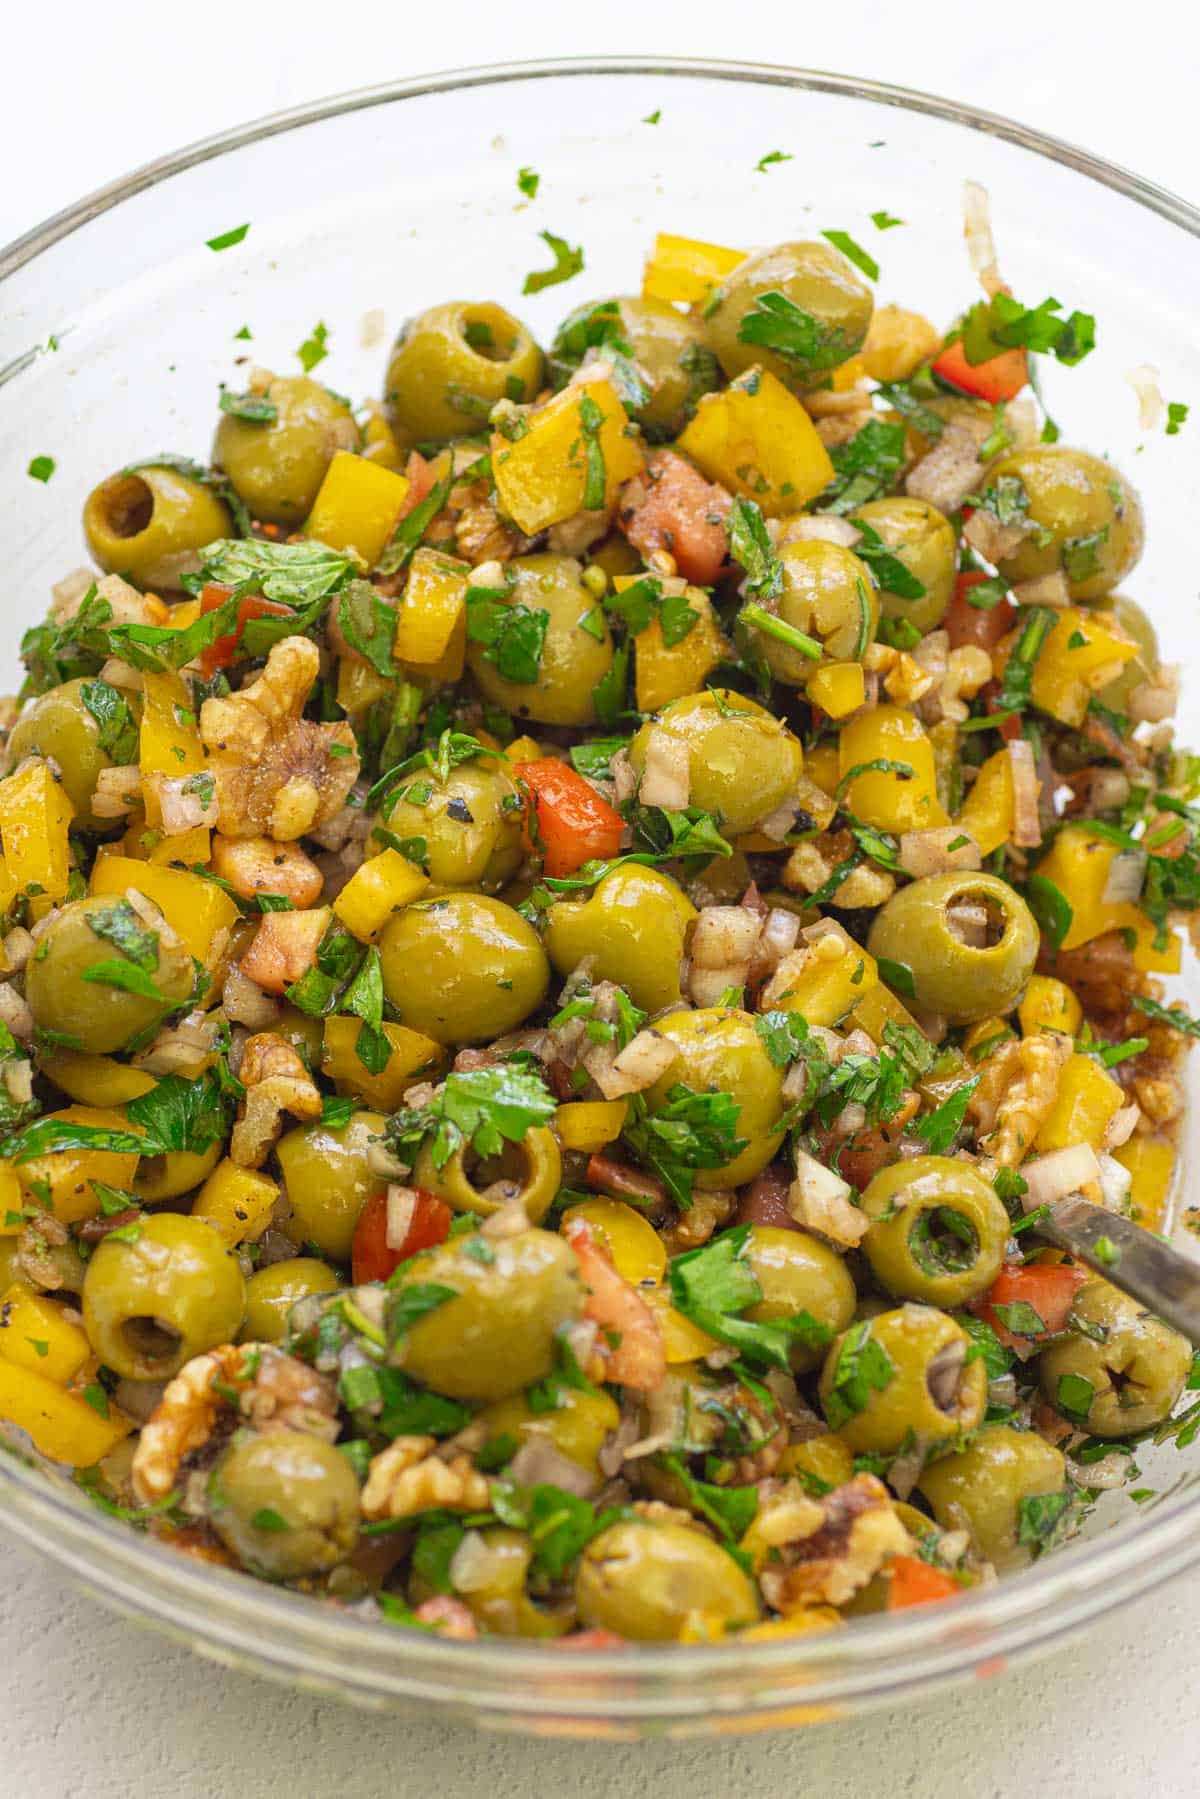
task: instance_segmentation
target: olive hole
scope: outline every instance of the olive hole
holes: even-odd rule
[[[182,1339],[180,1334],[159,1320],[146,1316],[138,1316],[126,1320],[122,1327],[122,1333],[132,1356],[144,1363],[164,1362],[175,1359]]]
[[[511,359],[517,347],[515,338],[499,342],[492,320],[484,317],[468,315],[460,321],[460,333],[468,348],[488,362],[503,363]]]
[[[946,927],[952,939],[968,949],[977,950],[990,949],[999,943],[1004,934],[1007,920],[1004,911],[990,896],[965,893],[952,900],[945,910]]]
[[[154,494],[148,484],[136,475],[127,475],[110,482],[102,489],[101,502],[105,523],[115,538],[126,539],[137,537],[149,527],[154,511]]]
[[[923,1273],[931,1276],[950,1275],[965,1272],[974,1266],[979,1254],[979,1238],[972,1221],[962,1213],[950,1207],[936,1206],[920,1210],[910,1227],[907,1239],[913,1258]]]
[[[502,1204],[519,1196],[526,1186],[529,1176],[529,1162],[521,1145],[506,1143],[499,1154],[477,1159],[468,1151],[465,1164],[469,1180],[479,1196],[490,1203]]]
[[[951,1415],[958,1409],[961,1379],[966,1359],[967,1344],[961,1341],[952,1341],[937,1352],[926,1368],[926,1385],[934,1405],[944,1414]]]

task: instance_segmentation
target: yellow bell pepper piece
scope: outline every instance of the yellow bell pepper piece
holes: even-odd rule
[[[1164,1138],[1147,1134],[1136,1134],[1112,1152],[1113,1156],[1132,1175],[1130,1198],[1136,1222],[1149,1229],[1163,1230],[1167,1222],[1168,1205],[1176,1157],[1175,1145]]]
[[[42,1067],[50,1079],[74,1100],[84,1105],[103,1108],[119,1107],[152,1090],[157,1084],[155,1077],[111,1057],[62,1048],[57,1048],[42,1057]]]
[[[859,359],[869,377],[880,382],[904,381],[941,346],[942,333],[923,315],[889,304],[875,309]]]
[[[861,355],[856,355],[848,359],[830,372],[829,381],[830,390],[837,393],[850,392],[868,377],[868,371]]]
[[[554,1117],[554,1128],[563,1148],[590,1155],[616,1140],[624,1126],[628,1111],[628,1102],[624,1100],[570,1102],[559,1106]]]
[[[1169,931],[1167,945],[1161,950],[1155,948],[1156,927],[1139,912],[1137,922],[1132,926],[1135,936],[1133,955],[1134,966],[1139,972],[1171,975],[1180,973],[1182,963],[1181,938],[1177,932]]]
[[[576,1220],[587,1222],[603,1249],[608,1251],[619,1274],[633,1286],[658,1284],[662,1279],[667,1267],[666,1246],[648,1220],[631,1206],[615,1198],[598,1197],[583,1201],[564,1212],[562,1221],[564,1228]]]
[[[25,1226],[28,1221],[24,1213],[25,1198],[14,1165],[6,1160],[0,1162],[0,1239],[17,1235]]]
[[[789,980],[788,986],[772,1003],[776,1009],[800,1013],[809,1024],[832,1027],[854,1009],[879,982],[878,968],[874,958],[848,935],[841,925],[828,921],[820,935],[808,943],[808,956],[798,973]]]
[[[376,461],[341,449],[334,454],[315,499],[303,534],[332,548],[355,556],[367,570],[373,569],[380,560],[395,528],[410,487],[409,479]]]
[[[805,751],[804,771],[807,778],[823,792],[833,797],[840,775],[839,751],[836,743],[823,743],[810,750]]]
[[[1076,1052],[1069,1058],[1063,1069],[1057,1095],[1035,1138],[1035,1149],[1046,1152],[1085,1142],[1099,1152],[1109,1123],[1124,1103],[1123,1090],[1095,1057]]]
[[[358,1017],[333,1015],[324,1021],[321,1069],[341,1091],[347,1090],[370,1107],[388,1113],[398,1108],[405,1090],[418,1076],[434,1072],[441,1066],[445,1055],[443,1047],[420,1033],[397,1024],[384,1023],[382,1029],[391,1046],[391,1056],[381,1072],[372,1075],[360,1060],[355,1048],[362,1025]]]
[[[365,710],[394,690],[393,684],[368,664],[341,657],[338,662],[336,696],[338,705],[351,716]]]
[[[669,1290],[661,1285],[644,1289],[641,1295],[656,1316],[663,1336],[666,1362],[673,1366],[693,1363],[721,1347],[719,1343],[693,1323],[672,1304]]]
[[[0,1301],[0,1359],[44,1377],[58,1386],[66,1386],[93,1355],[89,1339],[81,1326],[67,1318],[65,1306],[19,1282],[10,1286]]]
[[[223,951],[229,932],[240,916],[235,902],[214,883],[188,871],[149,863],[118,855],[97,858],[91,876],[91,893],[122,895],[131,887],[156,904],[191,954],[212,969]]]
[[[864,975],[863,986],[867,989],[848,1015],[847,1024],[864,1030],[876,1044],[883,1044],[887,1025],[891,1023],[903,1027],[917,1029],[916,1021],[903,1004],[879,979],[875,968],[875,979],[871,983]]]
[[[642,297],[692,304],[705,301],[712,289],[746,258],[747,252],[671,234],[658,233],[653,250],[645,265],[642,286]]]
[[[97,1214],[100,1202],[93,1188],[93,1181],[123,1190],[132,1188],[139,1158],[136,1153],[89,1148],[55,1150],[14,1163],[27,1205],[48,1204],[49,1209],[62,1224],[74,1224]],[[139,1133],[120,1113],[109,1109],[74,1104],[46,1117],[135,1136]]]
[[[0,782],[0,837],[4,854],[5,884],[14,895],[35,887],[48,904],[66,897],[71,867],[68,828],[74,812],[70,800],[43,758],[31,758],[24,766]]]
[[[168,628],[179,630],[184,629],[195,623],[201,615],[201,601],[197,598],[176,603],[170,607],[168,619],[164,622]]]
[[[1045,640],[1032,670],[1031,696],[1035,706],[1069,726],[1082,725],[1091,696],[1108,684],[1127,662],[1139,654],[1139,645],[1113,622],[1112,615],[1071,606],[1061,612]]]
[[[53,1460],[75,1467],[91,1467],[109,1453],[132,1429],[132,1423],[109,1401],[107,1417],[103,1417],[85,1400],[59,1386],[42,1374],[0,1359],[0,1417],[28,1433],[38,1450]]]
[[[491,438],[492,471],[501,508],[526,535],[533,535],[576,514],[583,508],[589,472],[589,436],[598,447],[604,470],[604,506],[612,508],[619,486],[643,467],[641,447],[615,389],[607,380],[595,379],[567,388],[525,417],[529,429],[515,442],[496,431]]]
[[[1018,1008],[1018,1016],[1023,1035],[1028,1036],[1040,1030],[1051,1030],[1073,1037],[1077,1034],[1082,1023],[1082,1006],[1070,988],[1056,978],[1035,974],[1030,979]]]
[[[804,1485],[806,1475],[833,1488],[850,1481],[853,1474],[853,1456],[844,1441],[832,1432],[787,1446],[779,1462],[778,1472],[781,1477],[797,1477]]]
[[[846,806],[861,822],[895,833],[944,826],[950,821],[937,796],[934,750],[921,723],[912,713],[892,705],[881,705],[844,725],[839,738],[839,778],[844,781],[852,770],[883,758],[911,769],[911,774],[873,770],[855,775],[843,790]]]
[[[1009,1020],[999,1015],[992,1015],[971,1025],[964,1035],[963,1048],[970,1062],[976,1067],[1006,1040],[1016,1036]]]
[[[280,1184],[260,1172],[238,1166],[227,1158],[218,1163],[205,1181],[191,1208],[192,1216],[213,1225],[231,1248],[245,1241],[256,1241],[267,1228],[280,1193]]]
[[[676,699],[699,691],[710,673],[730,651],[707,596],[699,589],[690,587],[685,591],[689,607],[699,616],[685,637],[670,646],[665,643],[660,619],[654,618],[634,637],[636,701],[639,711],[654,712]],[[613,578],[613,589],[620,594],[644,577],[636,575],[619,575]]]
[[[816,667],[806,683],[807,698],[832,718],[840,719],[859,709],[865,702],[865,676],[862,666],[855,662],[829,662]]]
[[[518,765],[543,759],[543,751],[541,745],[534,739],[526,734],[515,739],[503,753],[512,765]]]
[[[422,870],[393,848],[388,848],[362,863],[333,903],[333,911],[350,932],[361,941],[370,942],[376,938],[393,914],[422,895],[430,885],[429,880]]]
[[[1103,897],[1112,863],[1120,848],[1081,825],[1066,825],[1058,834],[1048,854],[1038,864],[1035,872],[1055,885],[1071,907],[1072,919],[1059,947],[1065,950],[1072,950],[1111,930],[1145,927],[1147,920],[1132,903],[1107,901]]]
[[[983,763],[955,821],[977,844],[984,858],[1010,841],[1014,827],[1014,795],[1011,759],[1006,749],[995,753]]]
[[[162,781],[202,773],[206,765],[206,758],[189,692],[177,671],[158,672],[146,672],[143,677],[143,708],[139,738],[139,766],[142,778],[143,802],[148,826],[155,828],[161,825],[160,786]]]
[[[145,848],[144,855],[147,861],[162,866],[180,864],[189,867],[195,864],[207,865],[211,858],[211,830],[207,827],[195,827],[174,837],[163,836]],[[129,850],[135,857],[142,852]]]
[[[393,651],[395,659],[421,676],[450,683],[461,678],[465,660],[466,634],[466,596],[469,574],[468,565],[424,545],[414,553],[403,598],[398,609]]]
[[[680,449],[690,456],[708,477],[740,495],[756,501],[768,518],[796,512],[821,493],[833,478],[833,465],[811,419],[795,396],[770,372],[754,367],[720,392],[705,395],[678,441]]]
[[[364,408],[366,415],[363,425],[364,448],[362,454],[369,461],[389,470],[401,471],[405,459],[403,452],[379,403],[375,401],[367,401]]]

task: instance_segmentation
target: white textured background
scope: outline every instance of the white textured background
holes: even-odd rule
[[[533,1744],[362,1714],[220,1671],[115,1619],[0,1542],[0,1795],[34,1799],[251,1799],[502,1794],[591,1799],[649,1791],[658,1799],[713,1799],[802,1791],[807,1799],[1013,1798],[1037,1792],[1059,1799],[1145,1799],[1196,1793],[1199,1574],[1096,1627],[1087,1640],[1020,1674],[910,1710],[796,1736],[626,1747]],[[83,193],[170,149],[246,118],[347,88],[469,62],[604,52],[725,56],[854,72],[963,98],[1079,142],[1192,197],[1200,196],[1197,27],[1183,0],[1099,0],[1067,6],[1032,0],[969,8],[958,0],[808,0],[657,0],[605,0],[603,6],[527,0],[420,7],[411,0],[193,0],[189,6],[62,0],[56,8],[9,0],[5,16],[5,95],[0,110],[0,243]]]

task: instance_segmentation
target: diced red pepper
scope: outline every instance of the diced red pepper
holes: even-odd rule
[[[916,1557],[897,1556],[891,1561],[887,1609],[893,1611],[945,1600],[957,1596],[962,1590],[953,1577]]]
[[[519,777],[529,791],[537,828],[528,832],[532,847],[540,847],[544,856],[544,873],[553,878],[567,877],[589,860],[611,858],[619,853],[624,820],[573,767],[552,757],[519,765]]]
[[[248,621],[269,616],[288,616],[291,609],[285,605],[273,602],[259,595],[248,595],[240,601],[234,632],[219,635],[201,654],[201,665],[204,678],[208,680],[219,670],[228,667],[235,658],[242,633]],[[217,609],[231,597],[233,588],[217,583],[207,583],[202,591],[200,604],[201,616]]]
[[[728,556],[727,518],[733,500],[726,489],[708,481],[691,463],[674,451],[664,448],[653,455],[644,476],[639,476],[622,491],[617,522],[631,544],[646,558],[656,551],[666,551],[673,557],[679,574],[696,585],[712,585]]]
[[[949,635],[950,649],[956,649],[968,645],[977,645],[989,651],[1016,625],[1017,614],[1015,606],[1007,599],[1003,598],[990,608],[972,605],[968,597],[972,589],[992,578],[979,571],[964,571],[957,576],[955,591],[942,623]]]
[[[386,1280],[396,1267],[422,1250],[434,1247],[447,1239],[453,1216],[451,1208],[436,1196],[418,1188],[412,1218],[400,1249],[391,1248],[387,1240],[387,1221],[388,1205],[386,1189],[380,1189],[369,1195],[357,1221],[352,1242],[352,1278],[355,1283]]]
[[[1057,1334],[1066,1328],[1076,1292],[1088,1277],[1084,1269],[1063,1263],[1030,1263],[1004,1267],[985,1295],[969,1304],[967,1308],[990,1324],[1000,1341],[1010,1348],[1025,1347],[1042,1337]],[[1042,1322],[1043,1331],[1035,1334],[1012,1333],[995,1307],[1027,1304]]]
[[[1028,383],[1028,364],[1025,350],[1021,348],[1006,349],[979,363],[971,364],[968,360],[961,340],[956,340],[944,348],[933,362],[932,369],[937,376],[961,391],[985,400],[993,404],[1014,399]]]

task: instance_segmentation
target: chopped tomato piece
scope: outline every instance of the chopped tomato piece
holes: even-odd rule
[[[201,654],[201,667],[205,680],[210,679],[220,669],[228,667],[235,657],[243,630],[249,621],[268,616],[288,616],[291,609],[284,605],[273,602],[259,595],[248,595],[241,600],[234,631],[217,637]],[[233,589],[218,583],[207,583],[202,591],[200,606],[202,616],[216,610],[231,597]]]
[[[551,757],[519,765],[519,777],[530,791],[537,831],[530,830],[531,845],[543,849],[545,874],[557,879],[571,874],[589,860],[610,858],[619,852],[624,820],[570,765]]]
[[[410,452],[405,465],[404,473],[409,483],[409,487],[400,508],[399,517],[403,518],[411,512],[427,497],[435,485],[432,467],[429,461],[417,450]]]
[[[619,1274],[611,1258],[583,1219],[575,1219],[565,1228],[564,1235],[577,1257],[586,1295],[582,1316],[600,1326],[595,1352],[604,1363],[604,1379],[641,1391],[652,1391],[662,1384],[666,1370],[665,1346],[658,1320],[640,1293]]]
[[[622,490],[617,523],[632,545],[646,558],[654,551],[667,551],[674,559],[678,573],[693,584],[712,585],[728,556],[727,518],[732,502],[729,492],[708,480],[689,462],[672,450],[661,450],[652,457],[644,476],[639,476]]]
[[[944,1600],[958,1595],[962,1590],[953,1577],[916,1557],[896,1556],[891,1563],[887,1610],[893,1611]]]
[[[931,366],[935,374],[961,391],[979,397],[993,404],[1014,399],[1028,383],[1028,367],[1025,349],[1019,348],[1006,349],[974,366],[968,360],[961,340],[956,340],[942,350]]]
[[[1032,1263],[1003,1268],[986,1294],[967,1307],[991,1325],[1001,1342],[1011,1348],[1026,1347],[1041,1336],[1057,1334],[1066,1328],[1075,1294],[1088,1277],[1084,1270],[1072,1265],[1051,1263]],[[996,1308],[1023,1305],[1030,1308],[1042,1325],[1042,1331],[1012,1331]]]
[[[989,608],[972,605],[968,596],[972,589],[986,582],[991,578],[979,571],[965,571],[958,575],[954,593],[942,624],[949,634],[950,648],[955,649],[968,645],[977,645],[990,651],[1016,625],[1017,613],[1012,601],[1003,598]]]
[[[387,1241],[387,1192],[380,1188],[368,1196],[357,1222],[352,1242],[352,1278],[355,1283],[386,1280],[396,1267],[422,1250],[436,1246],[447,1239],[453,1215],[451,1208],[441,1200],[421,1189],[415,1189],[417,1197],[409,1227],[401,1247],[394,1250]]]

